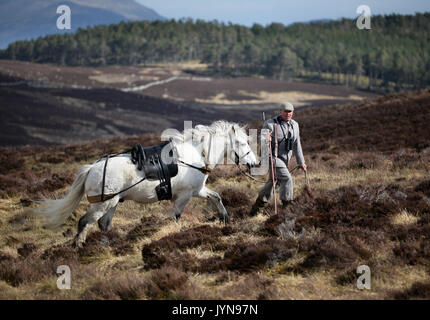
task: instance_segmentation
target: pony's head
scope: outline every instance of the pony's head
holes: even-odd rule
[[[203,154],[206,158],[207,163],[214,165],[221,163],[219,157],[223,158],[222,151],[226,149],[228,163],[245,164],[250,168],[256,165],[257,162],[256,157],[248,142],[248,136],[244,127],[239,126],[238,124],[222,120],[218,120],[208,126],[204,125],[197,125],[193,128],[186,129],[182,133],[174,132],[173,133],[167,132],[163,133],[163,137],[168,137],[174,139],[178,147],[183,143],[192,142]],[[189,156],[185,154],[184,157]]]
[[[229,144],[229,148],[227,148],[228,154],[229,159],[233,161],[237,164],[241,163],[246,165],[249,169],[257,164],[256,157],[249,144],[249,140],[245,130],[245,127],[241,127],[237,124],[233,123],[230,128],[228,135],[230,143]]]

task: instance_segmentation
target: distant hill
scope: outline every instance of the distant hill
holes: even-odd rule
[[[80,28],[102,24],[109,24],[118,23],[122,21],[145,20],[166,20],[153,10],[142,5],[132,0],[25,0],[2,0],[0,3],[0,48],[5,48],[10,43],[19,40],[26,40],[49,34],[71,32],[75,32]],[[58,30],[56,26],[56,22],[59,15],[56,10],[59,5],[68,5],[71,9],[71,30]]]
[[[323,18],[319,19],[315,19],[306,21],[298,22],[294,22],[290,24],[290,26],[296,24],[304,24],[321,23],[328,23],[333,21],[337,21],[334,19]]]
[[[288,27],[275,22],[264,27],[256,24],[249,28],[244,26],[188,19],[161,21],[133,21],[124,23],[91,27],[79,31],[73,34],[54,35],[30,41],[13,42],[6,50],[0,50],[0,59],[17,60],[75,66],[118,65],[128,65],[151,64],[155,62],[180,62],[194,60],[199,60],[210,67],[209,73],[232,77],[255,75],[284,80],[300,77],[307,81],[321,81],[366,89],[390,92],[418,88],[424,88],[430,84],[430,13],[417,13],[413,15],[402,15],[372,16],[371,30],[361,30],[357,28],[355,19],[343,19],[327,22],[296,23]]]

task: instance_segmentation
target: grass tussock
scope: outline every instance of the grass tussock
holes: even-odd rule
[[[239,219],[243,219],[247,217],[251,209],[253,203],[248,194],[244,191],[238,188],[231,187],[227,187],[222,189],[220,193],[219,193],[222,199],[224,205],[231,218],[236,220]]]
[[[186,293],[183,290],[187,284],[188,276],[183,272],[173,267],[165,267],[153,271],[149,274],[145,275],[134,272],[130,272],[124,275],[118,275],[109,281],[103,280],[99,280],[89,288],[82,294],[82,298],[87,299],[94,299],[98,300],[102,299],[119,300],[154,299],[176,299],[178,294],[184,295]]]
[[[413,283],[411,287],[406,289],[402,291],[396,291],[391,293],[391,297],[398,300],[419,299],[426,300],[430,299],[430,282],[428,281],[426,282],[419,282]]]

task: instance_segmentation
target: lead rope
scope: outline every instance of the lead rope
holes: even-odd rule
[[[263,180],[257,179],[243,171],[240,165],[241,164],[237,164],[238,167],[241,174],[257,182],[262,183],[266,183],[266,180]]]
[[[307,174],[307,170],[305,171],[304,169],[305,178],[305,182],[306,186],[310,187],[309,184],[309,182]],[[290,172],[291,173],[297,169],[301,167],[298,164],[297,166],[293,168]]]
[[[261,183],[265,183],[268,181],[264,180],[257,179],[243,171],[239,164],[238,163],[238,167],[241,174],[257,182]],[[307,171],[304,171],[305,177],[305,184],[310,188],[309,183],[307,175]],[[288,171],[291,173],[297,169],[301,167],[300,166],[297,166],[292,169],[293,170]]]

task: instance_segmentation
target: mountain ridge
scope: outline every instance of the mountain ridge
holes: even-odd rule
[[[86,1],[80,0],[36,0],[32,1],[24,0],[4,0],[0,5],[0,48],[6,48],[9,43],[20,40],[26,40],[50,34],[75,32],[80,28],[102,24],[109,24],[118,23],[122,21],[147,20],[151,21],[156,20],[166,20],[155,11],[140,4],[132,0],[112,1],[114,0],[90,0]],[[71,30],[58,30],[56,26],[56,22],[59,16],[56,11],[58,5],[68,5],[71,10]]]

